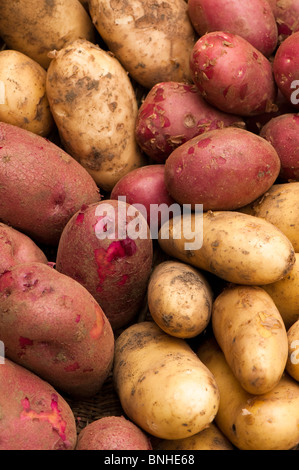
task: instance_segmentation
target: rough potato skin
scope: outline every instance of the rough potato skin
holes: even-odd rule
[[[299,30],[299,4],[297,0],[284,0],[283,2],[279,0],[268,0],[274,15],[277,22],[279,38],[278,39],[280,43],[289,36]]]
[[[48,245],[57,245],[63,228],[72,215],[83,205],[99,201],[101,197],[97,185],[85,169],[74,159],[57,145],[42,137],[13,125],[0,122],[0,221],[9,225],[25,233],[35,241]]]
[[[58,272],[53,268],[41,263],[23,263],[12,268],[0,276],[0,338],[4,342],[6,350],[6,356],[15,362],[29,369],[65,393],[78,397],[89,397],[99,391],[111,370],[114,351],[114,338],[111,326],[102,310],[91,295],[76,281]]]
[[[273,76],[271,63],[265,56],[247,41],[238,35],[221,31],[206,33],[195,43],[190,58],[190,63],[192,78],[204,98],[211,104],[223,111],[243,116],[248,116],[261,114],[266,111],[272,111],[277,92]],[[259,77],[259,87],[256,86],[257,77]]]
[[[49,384],[33,373],[5,357],[5,363],[0,365],[0,407],[1,411],[0,430],[0,450],[34,450],[74,450],[77,442],[76,422],[71,408],[62,396]]]

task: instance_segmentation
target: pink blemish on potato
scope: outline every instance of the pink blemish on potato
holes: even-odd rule
[[[256,61],[257,60],[259,56],[258,55],[254,50],[253,53],[253,57]]]
[[[225,88],[223,92],[223,96],[226,97],[229,91],[230,87],[230,84],[229,86]]]
[[[52,394],[51,399],[51,411],[45,412],[46,411],[37,412],[31,409],[30,401],[27,397],[20,401],[23,408],[20,417],[21,420],[35,420],[48,422],[57,433],[64,443],[67,448],[71,445],[67,440],[66,432],[67,424],[63,419],[61,415],[61,411],[58,406],[58,397],[56,394]]]
[[[78,314],[76,317],[75,322],[78,323],[79,323],[81,319],[81,315]]]
[[[80,212],[76,218],[76,222],[75,220],[76,225],[82,225],[84,221],[84,213]]]
[[[94,339],[98,339],[101,335],[103,330],[104,320],[103,316],[100,310],[96,308],[95,312],[96,316],[96,320],[95,324],[91,330],[90,332],[90,336]]]
[[[74,372],[80,368],[79,364],[77,363],[79,362],[75,362],[75,363],[69,365],[64,368],[65,371],[68,372]]]
[[[197,143],[197,147],[200,148],[205,148],[210,144],[211,140],[210,138],[206,138],[202,140],[201,140]]]
[[[164,89],[162,88],[157,88],[157,90],[155,92],[154,96],[154,100],[155,102],[159,102],[164,101],[165,97],[164,96]]]
[[[27,346],[31,346],[33,345],[33,341],[28,338],[22,337],[23,336],[19,337],[19,342],[21,349],[25,349]]]
[[[124,285],[127,281],[129,277],[127,274],[124,274],[118,284],[119,286]]]
[[[299,125],[299,115],[295,115],[294,114],[293,119],[297,125],[298,123]]]
[[[282,23],[283,24],[278,24],[278,34],[280,35],[284,35],[288,36],[292,34],[292,31],[286,24]]]
[[[189,154],[193,154],[194,152],[194,148],[192,145],[190,148],[189,146],[188,153]]]

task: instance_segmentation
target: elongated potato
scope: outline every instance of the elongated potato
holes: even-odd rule
[[[286,329],[281,316],[271,297],[261,288],[254,286],[229,286],[214,300],[212,312],[212,324],[214,335],[224,354],[227,362],[243,388],[253,394],[262,394],[270,391],[278,384],[284,372],[288,356],[288,342]]]
[[[94,23],[100,35],[108,45],[109,49],[118,59],[133,78],[144,87],[149,88],[160,82],[167,81],[191,81],[189,66],[189,56],[195,41],[195,34],[187,13],[187,6],[184,0],[149,0],[145,1],[137,0],[129,2],[125,0],[89,0],[89,10]]]
[[[211,373],[201,362],[196,355],[184,340],[172,337],[163,332],[154,322],[146,321],[132,325],[122,332],[116,341],[113,376],[115,387],[124,411],[133,422],[152,435],[162,439],[182,439],[200,432],[213,421],[219,405],[219,397],[217,385]]]
[[[110,191],[119,179],[133,169],[142,166],[143,160],[134,138],[135,121],[137,114],[137,102],[133,87],[126,72],[117,60],[112,55],[86,40],[77,40],[57,53],[53,53],[53,59],[48,70],[46,88],[51,110],[64,146],[70,154],[80,162],[103,190]]]
[[[287,372],[297,381],[299,381],[299,320],[297,320],[289,329],[287,333],[288,341],[288,358],[287,362],[286,367]]]
[[[78,0],[20,0],[12,2],[8,0],[1,0],[0,5],[0,34],[10,49],[14,49],[27,55],[40,64],[42,67],[47,68],[51,60],[47,53],[53,50],[59,50],[68,43],[79,38],[84,38],[91,41],[95,40],[95,30],[90,17]]]
[[[292,268],[295,262],[295,254],[291,242],[279,229],[269,222],[258,217],[232,211],[209,211],[202,214],[196,213],[179,215],[162,225],[159,234],[159,245],[167,254],[196,267],[212,273],[229,282],[248,285],[262,285],[277,281],[286,276]]]
[[[156,266],[149,281],[147,295],[149,310],[153,319],[163,331],[173,336],[183,338],[191,338],[197,336],[206,328],[209,323],[211,316],[213,297],[211,287],[203,274],[196,269],[187,264],[174,261],[166,261]]]
[[[220,392],[220,403],[215,422],[224,435],[240,450],[289,450],[299,444],[298,410],[299,406],[299,385],[288,374],[284,374],[279,383],[273,390],[265,394],[259,395],[250,394],[242,388],[226,361],[223,353],[213,338],[211,338],[200,345],[197,352],[200,359],[214,375]]]

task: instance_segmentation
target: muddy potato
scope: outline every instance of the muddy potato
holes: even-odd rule
[[[286,367],[287,372],[297,381],[299,381],[299,320],[297,320],[289,329],[287,333],[288,341],[288,358],[287,362]]]
[[[190,217],[183,214],[175,217],[168,223],[163,224],[159,232],[159,245],[167,254],[200,269],[208,271],[222,279],[236,284],[257,285],[269,284],[285,277],[292,268],[295,262],[295,254],[291,242],[279,229],[269,222],[260,218],[234,211],[209,211],[202,214],[198,212],[192,213]]]
[[[24,54],[13,50],[4,50],[0,52],[0,121],[15,125],[42,136],[47,136],[53,128],[53,119],[50,110],[48,100],[46,94],[46,71],[36,62]]]
[[[110,191],[120,178],[133,169],[142,165],[143,160],[134,138],[135,121],[137,114],[137,102],[133,87],[125,70],[114,56],[88,41],[84,40],[78,40],[53,55],[53,59],[48,70],[46,88],[51,110],[64,146],[70,154],[80,162],[103,190]]]
[[[210,320],[212,307],[212,293],[210,285],[202,273],[187,264],[174,261],[166,261],[156,266],[149,281],[147,294],[149,310],[153,319],[163,331],[173,336],[183,338],[191,338],[201,333],[207,326]]]
[[[95,30],[90,17],[84,8],[78,0],[21,0],[15,1],[1,0],[0,5],[0,35],[10,49],[14,49],[27,55],[40,64],[42,67],[47,68],[51,60],[47,53],[53,50],[59,50],[68,43],[79,38],[84,38],[91,41],[95,40]]]
[[[288,375],[284,374],[279,383],[274,389],[267,393],[260,395],[251,394],[244,390],[234,375],[226,361],[223,353],[213,337],[202,343],[198,349],[197,353],[200,359],[209,369],[216,379],[220,394],[220,405],[215,419],[215,423],[232,444],[241,450],[290,450],[299,444],[298,412],[299,408],[299,384]]]
[[[183,339],[173,337],[165,333],[152,320],[133,324],[122,332],[116,341],[113,376],[114,384],[123,409],[129,419],[153,436],[163,439],[182,439],[196,434],[204,429],[213,421],[219,405],[219,398],[217,385],[210,371],[204,366],[190,347]]]
[[[287,333],[281,316],[271,297],[261,288],[254,286],[231,286],[223,291],[214,301],[212,312],[212,324],[214,335],[225,356],[227,362],[243,388],[253,394],[262,394],[270,391],[279,383],[284,371],[288,356],[288,346]]]
[[[129,2],[125,0],[112,1],[108,0],[89,0],[89,9],[91,17],[100,35],[108,45],[109,49],[118,59],[134,80],[146,88],[150,88],[157,83],[165,81],[192,81],[189,68],[189,55],[195,42],[195,33],[187,13],[187,6],[184,0],[150,0],[144,1],[136,0]]]

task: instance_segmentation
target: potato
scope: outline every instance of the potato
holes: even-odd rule
[[[76,450],[132,450],[136,451],[141,450],[148,451],[152,449],[150,440],[146,434],[137,426],[132,422],[123,416],[105,416],[90,423],[79,432],[76,448]]]
[[[78,0],[19,0],[15,3],[8,0],[1,0],[0,9],[0,34],[10,49],[14,49],[25,54],[40,64],[44,68],[48,67],[51,59],[48,55],[49,51],[59,50],[69,43],[79,38],[84,38],[91,41],[95,41],[95,30],[90,17],[84,8]]]
[[[289,329],[287,333],[288,341],[288,358],[287,362],[286,367],[287,372],[297,381],[299,381],[299,318]]]
[[[254,286],[237,286],[233,285],[224,290],[214,301],[212,311],[212,324],[214,335],[225,356],[226,360],[240,384],[248,392],[257,395],[263,394],[272,390],[279,382],[284,372],[288,356],[288,343],[286,329],[282,318],[272,299],[264,289]]]
[[[276,21],[272,10],[267,0],[250,0],[250,2],[239,2],[239,0],[231,0],[228,2],[225,0],[189,0],[188,5],[188,10],[190,19],[194,27],[200,36],[212,31],[224,31],[238,35],[244,38],[265,56],[270,56],[277,44],[278,38],[278,33]]]
[[[294,182],[290,183],[276,183],[270,188],[259,198],[247,206],[239,209],[240,211],[257,217],[262,218],[271,223],[281,230],[290,241],[295,251],[299,253],[299,207],[298,203],[299,193],[299,182]]]
[[[245,128],[245,123],[241,117],[219,111],[218,109],[210,105],[202,98],[198,92],[197,87],[193,84],[178,82],[163,82],[155,85],[146,95],[139,108],[136,123],[135,133],[138,144],[145,153],[156,162],[160,163],[164,163],[173,150],[187,141],[194,137],[210,130],[219,129],[230,126]]]
[[[190,59],[191,74],[195,84],[204,98],[212,105],[225,112],[232,113],[243,116],[257,115],[267,111],[271,111],[276,97],[276,87],[272,71],[272,65],[268,59],[245,39],[238,35],[222,31],[206,33],[195,43]],[[257,88],[257,76],[259,85]]]
[[[278,0],[268,0],[272,9],[274,15],[278,26],[279,42],[282,42],[287,37],[292,34],[299,30],[299,24],[298,20],[299,14],[299,5],[297,0],[286,0],[282,1]]]
[[[209,323],[211,316],[213,298],[213,294],[209,283],[202,273],[187,264],[175,261],[166,261],[157,265],[152,273],[148,284],[147,297],[148,305],[151,316],[161,329],[170,335],[181,338],[192,338],[203,332]]]
[[[299,442],[298,414],[299,404],[299,386],[288,374],[284,374],[277,386],[269,392],[261,395],[250,394],[243,389],[235,377],[226,361],[223,353],[213,338],[203,342],[198,349],[198,356],[215,377],[220,393],[220,405],[214,422],[231,443],[241,450],[289,450],[295,447]]]
[[[194,213],[190,216],[183,213],[161,227],[159,234],[159,245],[168,255],[201,269],[212,273],[220,278],[232,283],[244,285],[262,285],[278,281],[289,273],[295,262],[295,255],[292,245],[286,236],[276,227],[268,221],[250,215],[232,211],[210,211],[202,214]]]
[[[130,326],[122,332],[116,341],[113,375],[114,384],[123,409],[128,418],[151,435],[163,439],[181,439],[194,435],[201,431],[213,421],[219,405],[218,388],[213,376],[183,339],[172,337],[161,330],[154,322],[144,321]]]
[[[44,138],[24,129],[0,121],[0,221],[12,226],[16,229],[25,233],[36,242],[57,246],[62,230],[72,215],[80,209],[82,205],[97,202],[101,197],[97,186],[93,179],[79,163],[58,146]]]
[[[171,450],[175,451],[190,450],[211,450],[215,451],[224,450],[233,450],[233,446],[217,427],[213,421],[209,426],[197,434],[183,439],[173,440],[161,440],[154,446],[154,450],[162,451]]]
[[[280,91],[285,97],[295,108],[299,109],[298,89],[299,73],[299,31],[292,34],[283,41],[278,48],[275,54],[273,62],[273,72],[275,81]]]
[[[112,1],[108,0],[89,0],[89,7],[90,15],[97,30],[106,43],[109,49],[122,64],[136,82],[149,89],[157,83],[164,81],[191,81],[189,66],[189,55],[195,42],[195,33],[187,13],[187,6],[184,0],[147,0],[147,2],[136,0],[129,2],[125,0]]]
[[[296,261],[290,272],[282,279],[273,283],[265,285],[263,287],[271,297],[278,309],[282,317],[287,330],[299,319],[299,253],[295,253]]]
[[[109,320],[114,330],[122,327],[132,321],[142,305],[152,267],[153,248],[147,223],[142,214],[134,207],[124,201],[104,200],[99,203],[88,206],[74,215],[64,229],[59,242],[56,260],[56,267],[58,271],[80,282],[93,296],[102,308]]]
[[[234,210],[254,201],[258,197],[265,193],[275,182],[280,171],[281,164],[277,153],[271,144],[262,138],[246,130],[230,127],[207,132],[188,141],[180,146],[171,153],[165,163],[165,185],[170,195],[180,204],[191,204],[192,208],[197,204],[203,204],[203,210]]]
[[[0,121],[12,124],[42,136],[48,136],[53,128],[53,118],[50,111],[48,100],[46,94],[46,71],[36,62],[27,56],[17,51],[11,50],[4,50],[0,52],[0,83],[3,89],[3,98],[0,102]]]
[[[89,397],[99,391],[111,371],[114,351],[114,338],[111,326],[102,310],[86,289],[74,280],[58,272],[51,267],[44,264],[31,262],[18,265],[5,272],[0,278],[0,338],[5,345],[5,353],[8,358],[22,366],[29,369],[58,389],[72,396],[81,397]]]
[[[281,181],[285,181],[292,180],[299,181],[299,155],[298,151],[299,145],[299,114],[291,113],[284,114],[271,119],[268,123],[263,126],[260,132],[260,136],[264,138],[273,145],[281,161],[281,168],[279,176]]]
[[[137,114],[137,101],[133,87],[127,74],[116,58],[108,52],[85,40],[77,40],[57,53],[53,53],[53,58],[47,73],[46,88],[51,110],[59,132],[64,147],[68,153],[78,160],[85,169],[89,172],[101,189],[110,191],[120,178],[135,168],[140,167],[144,162],[134,137],[135,122]]]
[[[0,223],[0,275],[4,273],[17,264],[20,264],[26,262],[33,262],[48,263],[47,257],[41,249],[28,237],[24,234],[5,224]]]
[[[0,450],[74,450],[77,442],[76,424],[73,412],[68,404],[62,396],[49,384],[36,375],[6,358],[5,363],[0,365],[0,407],[1,411],[0,430]]]

